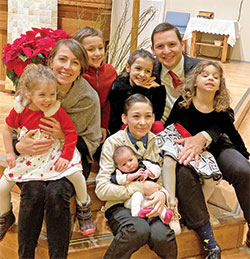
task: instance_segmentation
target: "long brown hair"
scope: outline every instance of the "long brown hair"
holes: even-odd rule
[[[196,81],[198,76],[204,69],[206,67],[210,65],[214,66],[218,71],[220,75],[220,83],[219,90],[215,93],[214,102],[214,109],[218,112],[227,110],[230,106],[230,95],[225,83],[225,80],[223,70],[219,63],[212,61],[202,61],[197,64],[197,65],[188,75],[184,81],[183,85],[180,87],[179,91],[184,100],[178,104],[181,106],[187,108],[189,107],[193,99],[193,98],[196,94]]]

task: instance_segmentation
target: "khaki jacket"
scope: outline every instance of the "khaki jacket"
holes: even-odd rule
[[[115,165],[113,159],[113,154],[116,147],[123,145],[127,145],[131,147],[135,153],[138,159],[148,159],[160,163],[162,166],[162,160],[159,154],[159,150],[156,143],[155,135],[149,131],[148,136],[148,144],[143,156],[139,155],[136,149],[128,137],[127,128],[125,130],[121,130],[107,138],[103,145],[102,150],[100,161],[100,169],[97,175],[96,180],[96,187],[95,191],[98,198],[103,201],[107,201],[105,206],[105,210],[114,205],[120,203],[124,203],[133,193],[137,191],[143,193],[142,187],[140,182],[131,182],[127,184],[123,185],[119,185],[111,183],[111,175],[115,170]]]

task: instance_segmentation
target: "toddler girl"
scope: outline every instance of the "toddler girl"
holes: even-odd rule
[[[12,210],[10,199],[10,193],[12,188],[16,182],[35,181],[39,180],[44,181],[56,180],[66,176],[74,186],[76,192],[77,208],[77,217],[79,222],[81,234],[86,235],[92,234],[95,230],[95,226],[92,219],[90,209],[91,200],[87,193],[86,183],[82,171],[81,159],[80,154],[76,148],[77,136],[76,130],[71,120],[65,111],[60,107],[60,103],[57,99],[57,80],[52,70],[48,67],[41,65],[30,64],[26,68],[19,81],[14,106],[7,117],[3,132],[4,143],[6,151],[6,160],[9,166],[5,171],[0,181],[0,217],[1,221],[0,228],[1,240],[15,220]],[[21,155],[16,159],[12,144],[12,135],[14,128],[18,133],[18,138],[21,139],[29,130],[37,130],[33,136],[34,139],[53,138],[46,134],[39,129],[40,119],[45,117],[51,117],[59,121],[65,137],[65,139],[55,139],[51,149],[45,154],[35,156]]]
[[[127,98],[133,94],[138,93],[142,94],[149,98],[153,106],[153,110],[155,115],[155,121],[152,127],[151,131],[156,134],[163,130],[164,128],[160,120],[163,114],[165,105],[166,97],[166,91],[163,85],[159,86],[154,80],[155,79],[152,75],[155,63],[155,59],[153,55],[149,52],[143,49],[141,49],[133,52],[130,56],[126,65],[125,70],[113,83],[109,94],[109,98],[111,106],[111,113],[109,127],[110,132],[114,133],[120,129],[122,125],[121,116],[123,112],[124,103]]]

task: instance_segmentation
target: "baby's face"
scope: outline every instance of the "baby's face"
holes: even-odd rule
[[[129,173],[137,169],[138,167],[138,161],[136,157],[131,151],[126,149],[120,155],[116,157],[116,162],[118,169],[125,173]]]

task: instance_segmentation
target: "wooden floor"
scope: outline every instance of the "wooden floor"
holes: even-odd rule
[[[232,98],[232,106],[234,109],[244,94],[250,86],[250,64],[248,63],[228,62],[230,63],[220,63],[224,69],[226,78],[226,82],[231,94]],[[13,99],[13,95],[8,93],[0,92],[0,156],[4,156],[4,150],[2,136],[1,131],[3,127],[4,123],[4,119],[12,107]],[[222,255],[222,259],[250,259],[250,249],[248,249],[244,246],[236,249],[227,250],[223,251]],[[249,109],[239,128],[239,131],[247,147],[250,151],[250,112]],[[17,227],[15,226],[13,230],[8,233],[6,237],[9,240],[4,240],[4,244],[6,244],[6,250],[8,251],[14,250],[8,245],[14,246],[15,251],[17,251]],[[10,253],[3,254],[0,247],[0,259],[16,259],[17,257]],[[47,250],[40,250],[36,257],[38,259],[48,258],[47,254]],[[80,256],[70,253],[69,259],[84,258]],[[148,255],[144,258],[150,259],[151,258],[156,258],[156,257]],[[189,257],[189,259],[195,259],[202,258],[204,257]],[[16,198],[14,195],[13,199],[18,199],[18,195]],[[93,258],[101,258],[97,256],[92,257]],[[245,228],[245,232],[247,231]],[[138,259],[139,257],[135,257]]]

